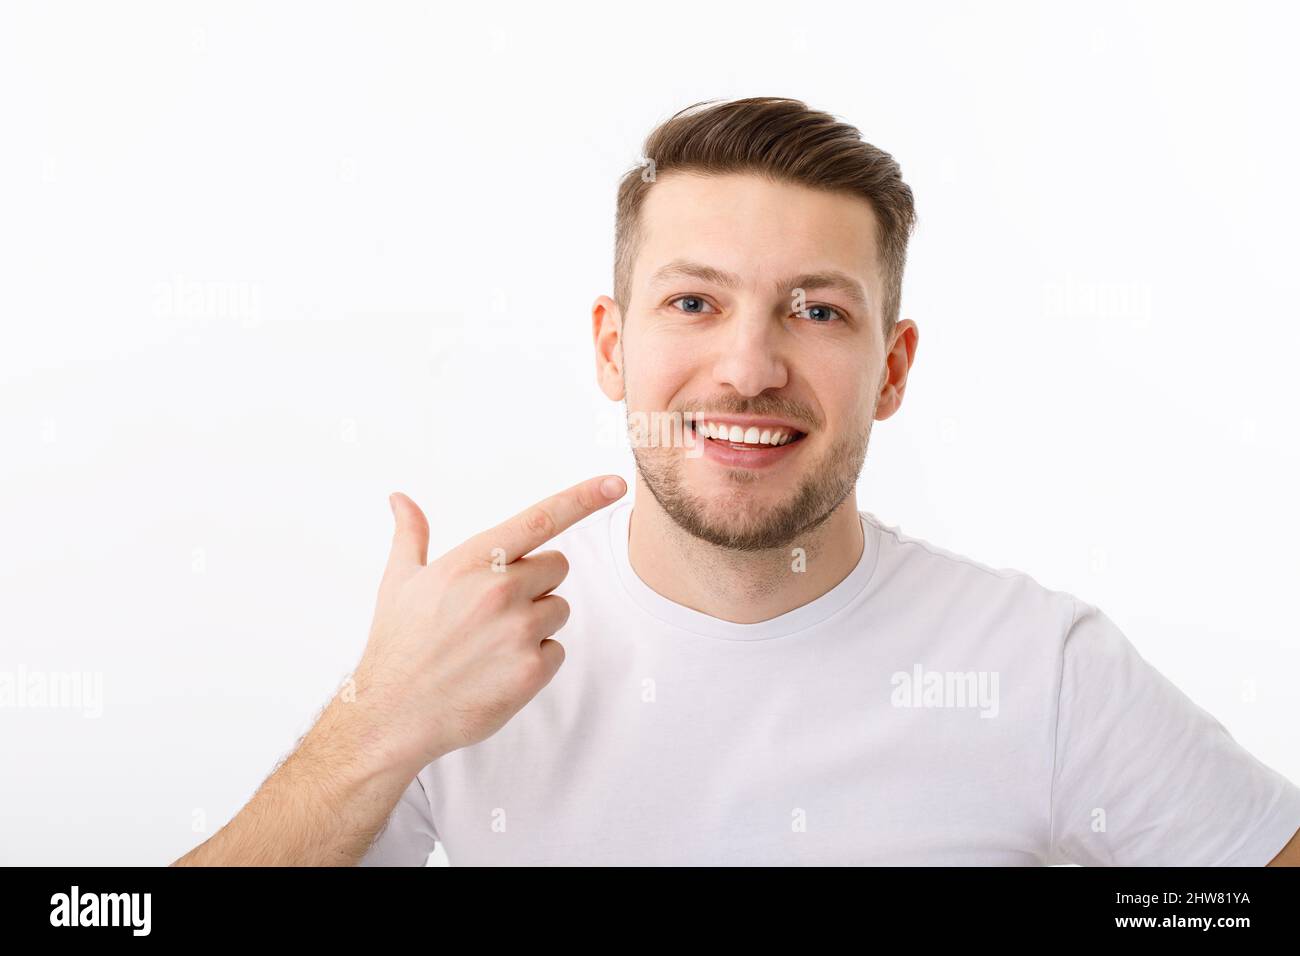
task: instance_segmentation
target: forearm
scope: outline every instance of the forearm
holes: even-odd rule
[[[378,746],[383,731],[353,709],[357,705],[334,702],[323,713],[295,751],[271,774],[246,805],[224,828],[171,865],[347,866],[360,861],[419,768],[385,756]]]

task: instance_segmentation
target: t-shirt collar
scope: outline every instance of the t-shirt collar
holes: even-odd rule
[[[877,528],[859,512],[864,538],[863,551],[857,563],[847,576],[830,590],[808,603],[765,621],[747,624],[726,621],[674,602],[650,588],[631,567],[628,547],[630,523],[634,502],[628,499],[614,507],[610,517],[609,530],[612,561],[620,584],[631,601],[644,611],[666,624],[702,637],[736,641],[759,640],[789,636],[821,624],[845,608],[864,591],[875,569],[879,546]]]

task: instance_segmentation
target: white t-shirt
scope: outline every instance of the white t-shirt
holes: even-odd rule
[[[443,756],[419,771],[361,865],[424,865],[437,840],[453,865],[1260,865],[1272,859],[1300,826],[1300,789],[1239,746],[1224,728],[1147,663],[1104,613],[1067,593],[1047,589],[1022,572],[990,568],[907,535],[862,511],[865,542],[861,560],[843,581],[813,602],[755,625],[727,622],[672,602],[649,588],[630,567],[627,546],[631,500],[586,519],[547,545],[565,552],[572,568],[557,592],[571,604],[571,617],[559,634],[567,659],[549,684],[493,737]]]

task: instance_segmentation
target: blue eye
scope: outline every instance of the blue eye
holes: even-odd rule
[[[837,319],[843,321],[847,320],[845,314],[835,307],[822,304],[806,305],[806,314],[794,313],[816,324],[828,324]],[[680,308],[687,314],[708,314],[701,310],[709,304],[700,296],[689,295],[678,297],[669,301],[670,306],[680,302],[697,303],[700,308]]]
[[[687,295],[689,296],[682,296],[670,301],[670,304],[683,301],[693,301],[703,304],[707,304],[701,297],[693,296]],[[703,314],[692,310],[686,309],[687,314]]]
[[[806,315],[799,313],[803,317],[807,317],[809,320],[819,324],[827,324],[837,317],[843,320],[843,315],[839,310],[829,306],[823,305],[811,305],[806,307],[805,311]],[[818,318],[814,316],[819,310],[825,313],[829,313],[826,318]]]

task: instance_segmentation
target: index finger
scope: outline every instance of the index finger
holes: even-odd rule
[[[626,483],[618,476],[607,475],[589,479],[543,500],[495,527],[471,538],[458,549],[479,560],[494,560],[510,563],[534,550],[577,522],[618,499],[626,492]],[[503,557],[496,549],[504,550]]]

